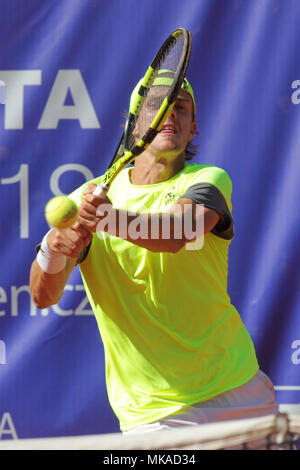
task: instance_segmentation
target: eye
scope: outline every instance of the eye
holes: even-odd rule
[[[156,97],[148,100],[147,104],[147,108],[151,109],[152,110],[158,110],[161,106],[163,101],[163,97]]]

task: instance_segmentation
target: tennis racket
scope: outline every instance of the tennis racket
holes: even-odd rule
[[[191,34],[186,28],[178,28],[165,41],[159,50],[145,74],[136,87],[131,97],[129,111],[124,130],[116,151],[108,169],[94,191],[96,195],[100,194],[105,186],[109,186],[120,172],[148,147],[155,137],[160,131],[167,117],[170,113],[174,105],[186,74],[190,59],[192,42]]]

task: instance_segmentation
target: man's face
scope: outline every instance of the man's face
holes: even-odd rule
[[[173,109],[167,118],[160,132],[155,138],[148,148],[156,154],[163,154],[178,155],[184,151],[188,143],[191,142],[195,134],[197,127],[193,119],[193,102],[191,96],[185,91],[181,89],[174,105]],[[162,95],[163,87],[157,86],[150,90],[143,108],[136,125],[135,135],[137,139],[141,138],[153,120],[160,106],[165,95]]]

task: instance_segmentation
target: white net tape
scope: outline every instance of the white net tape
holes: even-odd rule
[[[241,449],[253,449],[286,450],[295,449],[293,444],[300,435],[300,417],[296,415],[278,414],[277,416],[271,415],[265,417],[225,422],[192,426],[185,428],[177,428],[145,434],[124,435],[120,433],[84,436],[52,438],[5,440],[0,441],[0,450],[133,450],[200,450]]]

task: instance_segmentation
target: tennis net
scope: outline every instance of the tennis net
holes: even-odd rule
[[[277,414],[264,417],[231,421],[177,428],[146,434],[124,435],[120,433],[70,437],[6,440],[0,441],[0,450],[135,450],[254,450],[297,450],[295,443],[300,438],[300,415]]]

